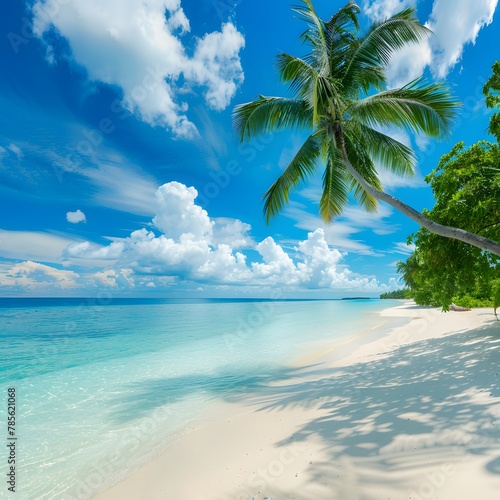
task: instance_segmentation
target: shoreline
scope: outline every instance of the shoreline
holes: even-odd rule
[[[383,498],[496,499],[500,488],[500,420],[500,386],[500,378],[493,373],[494,365],[483,360],[469,366],[470,375],[486,384],[485,372],[491,377],[490,395],[486,397],[485,388],[469,383],[462,366],[446,360],[445,349],[457,350],[456,344],[448,341],[460,339],[461,355],[467,355],[468,345],[476,356],[495,330],[500,331],[490,310],[476,309],[470,312],[441,313],[438,308],[421,308],[406,300],[402,305],[385,309],[379,315],[382,323],[351,336],[307,352],[291,365],[286,376],[234,402],[217,402],[210,416],[156,457],[119,483],[95,496],[98,500],[174,498],[180,500],[292,498],[303,500],[314,499]],[[469,399],[476,418],[467,419],[468,407],[463,404],[455,415],[451,410],[458,400]],[[464,387],[457,383],[462,391],[450,398],[449,381],[463,380]],[[486,347],[488,354],[500,353],[500,338]],[[472,429],[480,421],[485,428]],[[479,440],[485,452],[477,452]],[[406,384],[418,390],[416,395]]]

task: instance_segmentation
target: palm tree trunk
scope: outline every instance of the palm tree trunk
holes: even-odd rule
[[[353,167],[348,158],[342,133],[336,134],[340,144],[340,148],[345,164],[347,170],[365,190],[368,194],[379,200],[387,203],[429,231],[440,236],[461,241],[500,256],[500,244],[492,240],[461,229],[442,225],[429,219],[419,212],[395,197],[383,191],[378,190],[368,183],[358,171]]]

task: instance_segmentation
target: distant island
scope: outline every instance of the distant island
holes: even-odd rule
[[[380,295],[380,299],[407,299],[411,298],[410,295],[410,291],[407,289],[399,289],[401,290],[397,290],[389,292],[384,293]]]
[[[345,297],[340,300],[371,300],[371,298],[369,297]]]

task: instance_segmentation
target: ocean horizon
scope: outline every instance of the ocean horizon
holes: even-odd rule
[[[110,298],[103,296],[102,298],[90,297],[29,297],[21,296],[19,297],[0,297],[0,307],[26,307],[33,306],[40,307],[55,306],[59,305],[64,306],[104,306],[134,304],[155,304],[178,303],[222,303],[245,302],[304,302],[327,301],[364,300],[381,300],[377,297],[363,297],[357,296],[351,297],[329,298],[283,298],[261,297],[180,297],[173,298],[151,297],[114,297]]]
[[[258,390],[267,382],[283,379],[290,375],[290,363],[305,352],[310,344],[334,342],[374,325],[376,314],[396,302],[388,300],[296,299],[137,299],[114,298],[109,304],[90,304],[81,298],[2,298],[0,302],[1,348],[0,384],[5,395],[9,388],[15,388],[17,397],[17,445],[18,499],[77,499],[90,498],[118,481],[165,449],[205,415],[218,401],[235,401]]]

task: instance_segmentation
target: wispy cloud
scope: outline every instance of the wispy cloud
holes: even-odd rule
[[[10,231],[0,229],[0,257],[11,259],[41,261],[39,262],[59,263],[62,261],[61,256],[64,249],[69,245],[78,241],[75,237],[56,235],[44,232],[22,231]]]
[[[23,152],[20,147],[15,144],[11,143],[7,148],[8,149],[14,153],[18,158],[19,159],[23,157]]]
[[[384,190],[390,191],[394,189],[403,188],[422,188],[427,186],[423,177],[418,169],[413,176],[409,177],[403,177],[399,175],[389,171],[380,168],[379,173],[379,178],[382,184]]]
[[[394,247],[392,250],[393,253],[398,253],[404,255],[409,255],[413,253],[417,247],[413,244],[409,244],[409,245],[405,242],[396,242]]]
[[[84,179],[92,185],[92,189],[88,191],[87,200],[101,206],[135,214],[149,216],[153,215],[152,206],[155,194],[159,184],[152,176],[139,167],[131,164],[114,151],[96,150],[92,156],[81,155],[69,158],[52,151],[38,152],[46,156],[53,166],[61,185],[70,180],[72,175],[77,175]]]
[[[378,213],[366,213],[361,208],[355,207],[350,207],[345,210],[343,215],[337,218],[333,223],[329,224],[324,223],[319,217],[311,213],[304,208],[297,204],[291,203],[283,212],[284,216],[288,217],[296,222],[295,226],[301,229],[309,231],[313,231],[318,228],[321,228],[328,243],[338,249],[344,251],[355,252],[364,255],[379,256],[383,255],[361,240],[355,238],[352,236],[365,230],[371,230],[377,234],[391,234],[397,230],[397,226],[387,224],[383,219],[391,214],[393,210],[382,205]]]

